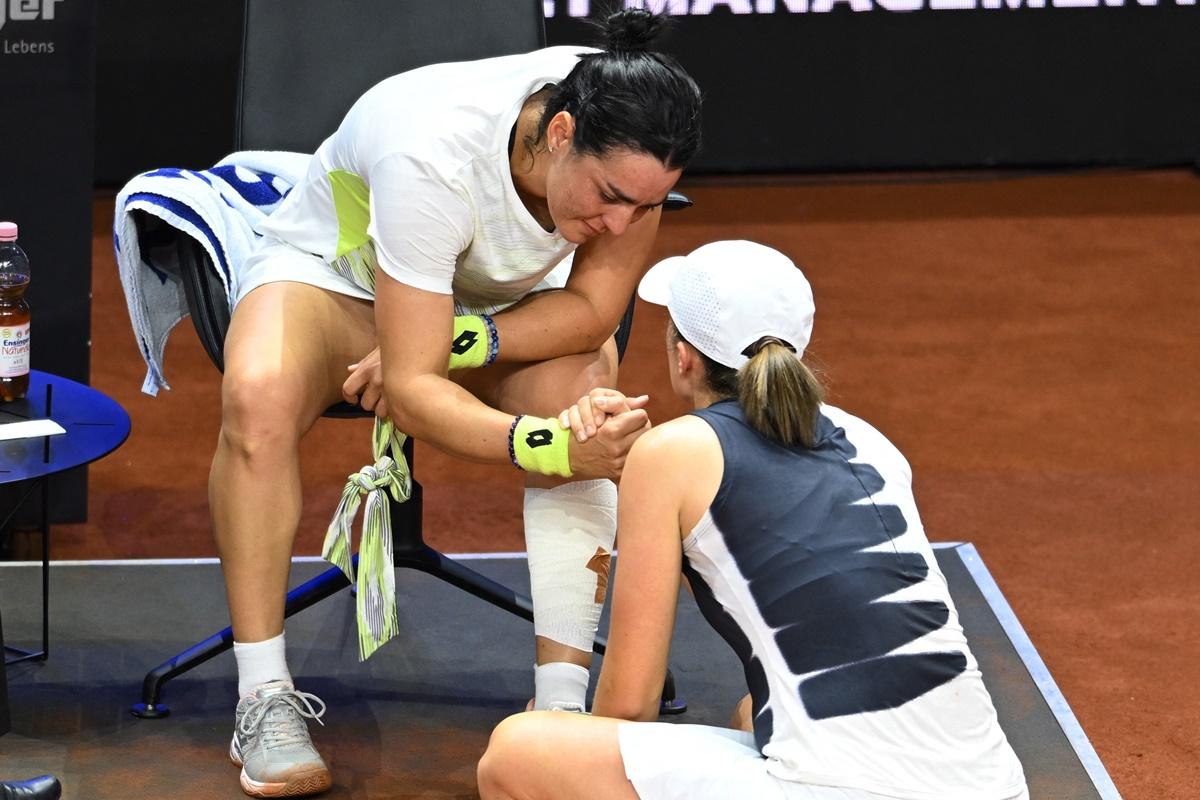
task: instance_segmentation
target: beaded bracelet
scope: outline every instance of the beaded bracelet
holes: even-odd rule
[[[519,415],[514,418],[508,434],[508,451],[513,465],[520,470],[524,471],[524,467],[521,466],[517,459],[515,450],[514,439],[516,428],[524,415]]]
[[[498,330],[491,316],[486,314],[481,314],[480,316],[486,325],[489,337],[489,350],[483,366],[489,366],[495,362],[498,355],[499,345],[499,341]],[[510,451],[511,449],[511,434],[510,436]]]

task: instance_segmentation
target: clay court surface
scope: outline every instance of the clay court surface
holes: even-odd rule
[[[1200,180],[1185,170],[1018,177],[962,175],[910,180],[853,178],[844,181],[696,182],[684,187],[697,207],[667,217],[656,255],[680,254],[713,239],[750,238],[780,248],[800,263],[814,287],[818,312],[810,354],[824,367],[833,402],[874,423],[900,447],[913,465],[917,498],[930,539],[974,542],[1125,798],[1166,799],[1200,796],[1200,534],[1195,507],[1200,485]],[[92,384],[121,402],[133,418],[133,433],[123,448],[91,467],[90,522],[54,528],[52,554],[57,559],[212,556],[206,505],[207,469],[219,423],[218,378],[186,321],[171,337],[165,371],[173,390],[153,399],[138,392],[145,372],[131,334],[111,249],[112,199],[101,195],[95,208]],[[462,465],[418,444],[415,472],[425,487],[426,540],[451,553],[522,550],[520,478],[513,469]],[[305,515],[298,553],[315,555],[346,475],[369,457],[369,421],[321,420],[305,444]],[[670,395],[662,364],[664,315],[641,304],[620,383],[630,393],[650,392],[652,419],[666,420],[682,410]]]

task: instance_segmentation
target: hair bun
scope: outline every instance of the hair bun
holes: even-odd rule
[[[658,36],[665,25],[666,19],[664,15],[653,13],[644,9],[632,8],[610,14],[604,21],[603,28],[607,42],[607,51],[614,53],[636,53],[648,51],[650,45]]]

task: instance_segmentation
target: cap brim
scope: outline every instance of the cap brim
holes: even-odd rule
[[[654,265],[645,275],[640,282],[638,288],[638,296],[647,302],[663,306],[667,306],[671,296],[670,287],[672,279],[688,259],[684,256],[675,256],[663,260]]]

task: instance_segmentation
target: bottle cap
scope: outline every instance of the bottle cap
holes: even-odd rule
[[[10,222],[0,222],[0,241],[15,241],[18,237],[18,227],[16,223]]]

